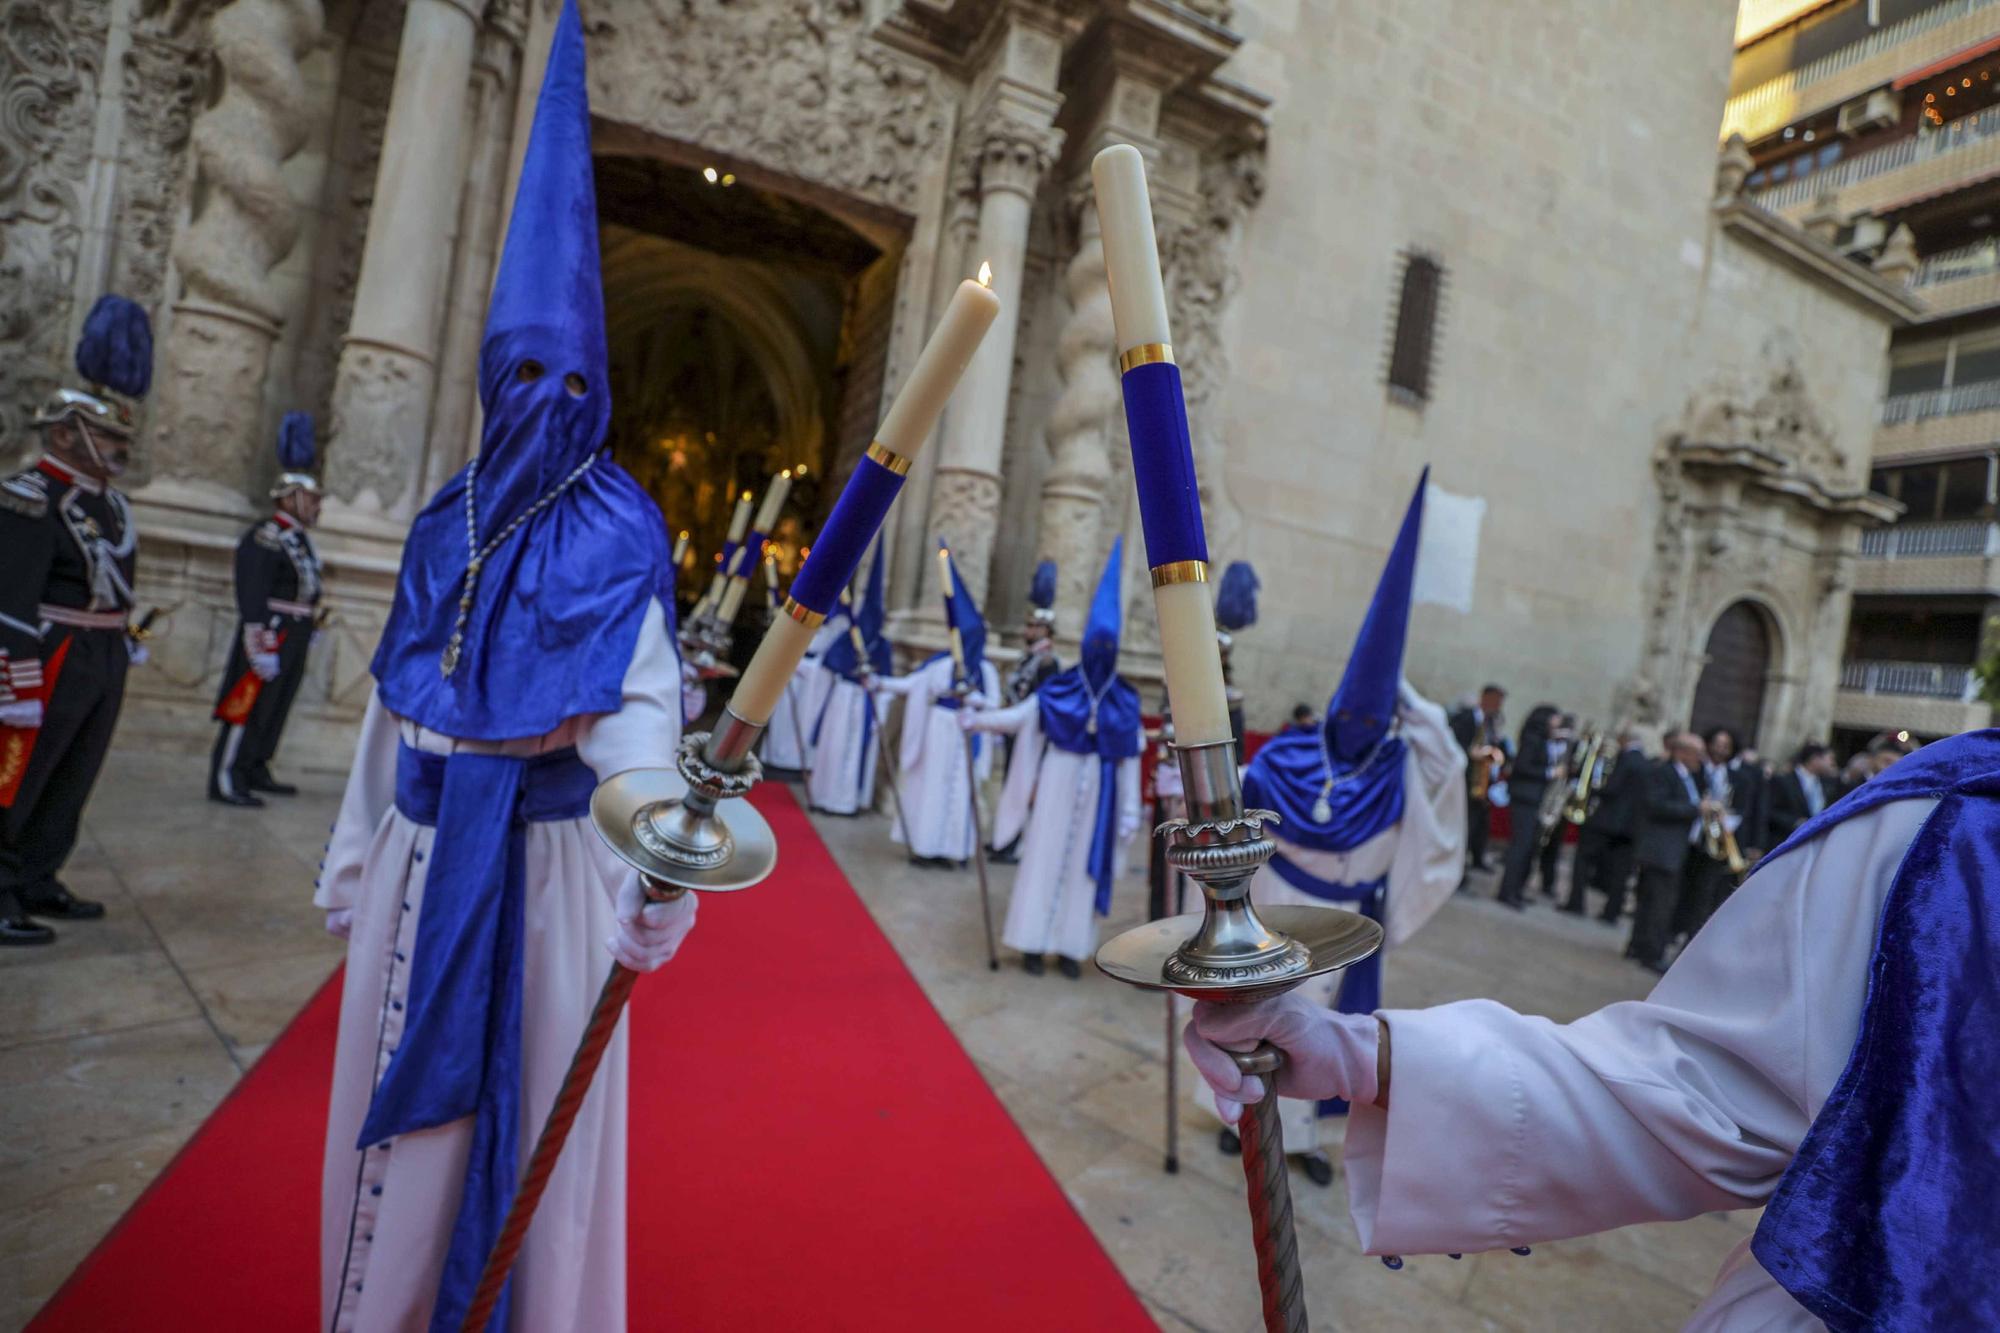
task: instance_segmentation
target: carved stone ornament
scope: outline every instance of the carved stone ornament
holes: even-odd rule
[[[1002,116],[988,123],[978,134],[975,142],[978,188],[981,193],[997,190],[1009,191],[1033,199],[1041,181],[1059,153],[1063,136],[1061,131],[1027,124]]]
[[[53,4],[45,0],[0,0],[0,438],[15,446],[33,436],[28,423],[32,406],[69,372],[72,289],[83,228],[81,189],[86,180],[106,27],[106,0]]]
[[[999,509],[1001,490],[999,479],[987,473],[940,466],[934,481],[931,504],[931,523],[937,534],[953,546],[954,563],[975,604],[985,605],[994,539],[994,517]]]
[[[1796,336],[1780,329],[1766,340],[1756,368],[1724,370],[1689,399],[1678,435],[1682,445],[1744,450],[1764,455],[1821,490],[1847,490],[1848,461],[1821,418],[1807,388]]]
[[[943,148],[949,123],[948,96],[936,85],[933,70],[869,37],[863,0],[634,0],[642,15],[629,19],[599,10],[587,16],[593,108],[598,114],[722,155],[913,213],[925,168]]]
[[[327,437],[342,442],[330,475],[332,493],[357,508],[383,512],[403,498],[408,460],[422,457],[424,422],[406,409],[411,401],[427,401],[435,374],[427,363],[393,349],[356,342],[349,345],[339,364]]]

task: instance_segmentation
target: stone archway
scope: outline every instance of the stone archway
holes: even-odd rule
[[[1774,665],[1783,657],[1772,620],[1758,604],[1743,598],[1728,605],[1712,624],[1703,650],[1703,665],[1695,687],[1688,725],[1702,734],[1715,727],[1726,727],[1736,734],[1742,746],[1756,745],[1766,706],[1767,689]]]

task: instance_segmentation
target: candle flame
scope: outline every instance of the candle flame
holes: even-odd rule
[[[741,499],[741,503],[749,503],[753,497],[752,492],[746,489],[742,494]]]
[[[992,284],[992,268],[990,262],[982,261],[978,274],[977,280],[982,287],[990,288]]]
[[[687,539],[690,535],[688,530],[684,529],[679,531],[678,536],[681,539]]]
[[[789,480],[793,474],[791,469],[787,468],[780,473],[781,479]]]
[[[796,466],[794,470],[796,476],[804,476],[807,472],[807,466],[803,463]]]

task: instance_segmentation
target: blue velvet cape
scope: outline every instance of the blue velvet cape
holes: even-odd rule
[[[1261,747],[1244,774],[1244,797],[1247,807],[1275,810],[1280,816],[1284,840],[1313,850],[1343,852],[1354,849],[1400,820],[1404,807],[1404,741],[1397,735],[1384,740],[1359,769],[1336,760],[1332,764],[1333,787],[1327,794],[1331,818],[1315,821],[1312,813],[1325,787],[1329,768],[1319,728],[1281,733]]]
[[[1763,1214],[1751,1247],[1756,1258],[1799,1303],[1833,1330],[2000,1329],[2000,1117],[1994,1110],[2000,1087],[2000,730],[1985,730],[1938,742],[1901,761],[1803,825],[1765,861],[1784,855],[1846,819],[1899,799],[1934,798],[1938,803],[1905,854],[1884,904],[1856,1047]]]

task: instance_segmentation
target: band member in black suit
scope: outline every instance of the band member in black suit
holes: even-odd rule
[[[1668,738],[1667,758],[1650,766],[1644,777],[1636,825],[1635,848],[1639,869],[1637,906],[1632,938],[1625,953],[1650,970],[1664,973],[1671,924],[1686,885],[1688,864],[1699,854],[1700,820],[1707,804],[1703,792],[1703,744],[1697,736],[1683,732]]]
[[[1546,802],[1566,802],[1566,794],[1572,783],[1577,750],[1577,720],[1574,714],[1563,713],[1557,718],[1548,741],[1548,762],[1549,783],[1561,785],[1565,793],[1562,797],[1551,796],[1547,787],[1543,788]],[[1560,857],[1568,823],[1558,816],[1552,826],[1538,818],[1538,827],[1541,839],[1536,867],[1541,893],[1550,898],[1557,898]]]
[[[1798,826],[1819,813],[1835,798],[1832,789],[1836,771],[1831,751],[1824,745],[1808,742],[1795,753],[1790,768],[1773,778],[1770,787],[1767,840],[1773,848],[1782,843]]]
[[[1729,811],[1736,816],[1735,837],[1744,858],[1752,864],[1770,846],[1767,831],[1769,793],[1767,776],[1762,765],[1746,755],[1735,733],[1727,727],[1717,727],[1708,734],[1706,742],[1712,782],[1718,794],[1727,787]]]
[[[1476,700],[1452,711],[1447,721],[1462,750],[1467,754],[1468,830],[1468,868],[1483,871],[1489,869],[1486,856],[1490,827],[1490,809],[1487,792],[1496,767],[1504,761],[1508,747],[1502,707],[1506,693],[1497,683],[1484,685]]]
[[[1757,860],[1763,850],[1766,793],[1763,769],[1742,759],[1735,733],[1724,726],[1710,730],[1704,739],[1704,753],[1707,763],[1703,792],[1719,809],[1720,827],[1726,835],[1712,848],[1710,839],[1702,839],[1690,859],[1687,890],[1678,904],[1673,924],[1674,935],[1693,937],[1734,890],[1742,874]],[[1732,840],[1736,851],[1736,866],[1723,851]]]
[[[1597,888],[1607,895],[1598,919],[1614,926],[1622,915],[1634,867],[1634,839],[1642,802],[1645,777],[1651,763],[1641,731],[1628,727],[1622,732],[1620,747],[1600,790],[1595,805],[1582,826],[1573,863],[1571,889],[1563,910],[1579,915],[1585,914],[1587,889]]]
[[[1552,704],[1537,704],[1522,726],[1508,780],[1511,833],[1497,900],[1517,910],[1525,906],[1524,889],[1542,849],[1538,814],[1550,782],[1555,779],[1561,762],[1560,713]]]

